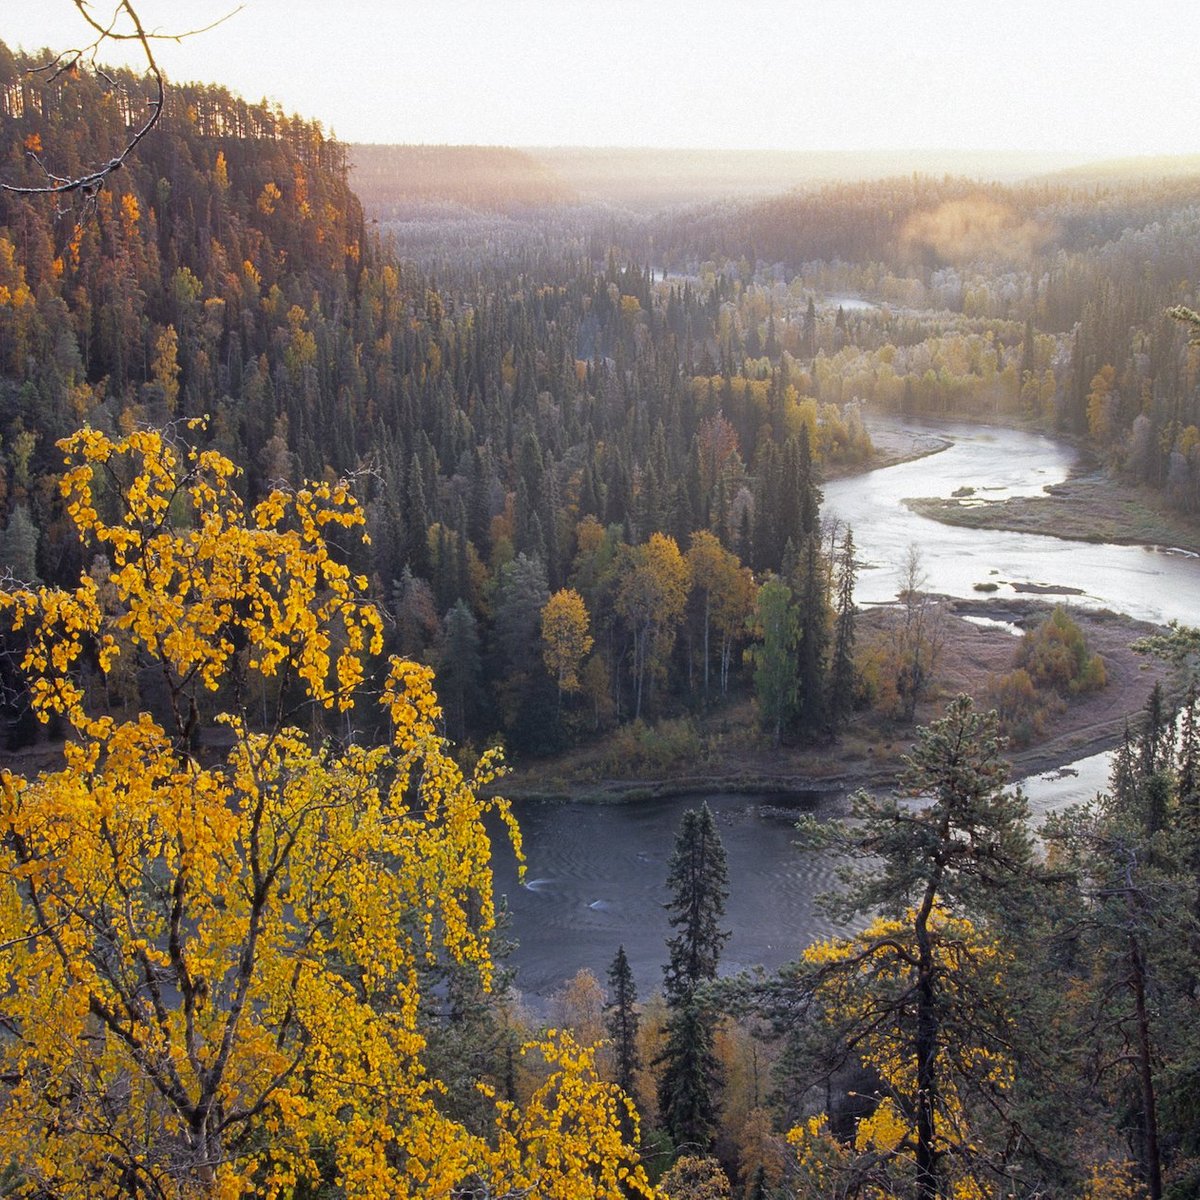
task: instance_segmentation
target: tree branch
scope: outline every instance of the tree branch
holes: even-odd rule
[[[30,73],[45,75],[47,83],[53,83],[64,74],[75,72],[84,62],[102,79],[115,87],[115,82],[96,61],[101,48],[107,42],[135,42],[141,49],[147,74],[153,82],[154,94],[148,102],[149,112],[140,125],[133,129],[122,149],[107,161],[79,175],[60,175],[51,170],[33,149],[26,152],[42,173],[46,182],[34,185],[19,185],[0,181],[0,192],[26,196],[45,195],[82,197],[85,202],[92,201],[111,175],[120,169],[132,153],[160,120],[165,108],[166,84],[151,44],[156,41],[180,42],[185,38],[213,29],[240,11],[242,4],[206,26],[174,35],[147,30],[131,0],[119,0],[108,22],[100,21],[91,10],[89,0],[72,0],[76,8],[95,36],[86,46],[61,52],[39,67],[32,68]]]

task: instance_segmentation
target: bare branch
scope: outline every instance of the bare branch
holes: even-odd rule
[[[110,20],[104,22],[96,17],[88,0],[73,0],[76,8],[95,36],[92,42],[81,48],[61,52],[42,65],[30,69],[30,74],[44,75],[46,83],[53,83],[63,75],[77,71],[83,63],[110,86],[117,87],[116,82],[96,61],[105,42],[134,42],[141,48],[147,74],[154,84],[154,93],[148,102],[148,114],[139,126],[132,130],[122,149],[106,162],[83,174],[72,176],[59,175],[43,162],[38,153],[31,149],[26,153],[43,175],[46,182],[24,186],[0,181],[0,192],[26,196],[45,195],[81,198],[85,204],[91,202],[113,173],[120,169],[132,153],[160,120],[165,108],[166,84],[151,44],[156,41],[180,42],[185,38],[213,29],[241,11],[241,5],[206,26],[180,33],[170,34],[145,28],[132,0],[119,0]]]

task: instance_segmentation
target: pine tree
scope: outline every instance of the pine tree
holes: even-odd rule
[[[836,979],[842,989],[832,1062],[875,1030],[894,1027],[892,1054],[905,1065],[900,1106],[911,1126],[906,1156],[917,1200],[932,1200],[947,1193],[948,1172],[959,1167],[945,1146],[971,1125],[947,1103],[981,1107],[988,1113],[996,1098],[985,1074],[956,1071],[975,1047],[984,1047],[980,1062],[990,1053],[1012,1053],[1010,1017],[1004,995],[996,996],[977,966],[984,952],[968,946],[988,929],[984,922],[1020,910],[1033,870],[1024,796],[1004,790],[1009,766],[1000,756],[996,714],[976,712],[969,697],[960,696],[949,705],[946,716],[920,731],[896,795],[883,799],[861,792],[851,798],[852,822],[834,826],[809,820],[801,826],[806,844],[836,848],[864,867],[845,873],[850,887],[829,902],[842,920],[877,913],[881,917],[853,942],[832,942],[805,955],[815,972],[805,984],[795,975],[781,989],[790,994],[809,986],[812,996]],[[971,1162],[978,1149],[965,1143],[954,1153]],[[894,987],[878,986],[892,975]]]

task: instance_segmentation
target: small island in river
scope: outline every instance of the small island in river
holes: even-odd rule
[[[967,496],[909,498],[906,503],[913,512],[930,519],[965,528],[1007,530],[1088,542],[1169,547],[1200,555],[1200,532],[1195,523],[1168,507],[1159,495],[1120,480],[1109,473],[1088,465],[1060,484],[1048,485],[1043,495],[990,500],[973,493]]]

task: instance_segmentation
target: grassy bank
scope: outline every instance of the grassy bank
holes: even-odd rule
[[[1044,496],[1014,498],[1000,501],[981,500],[971,496],[955,498],[917,498],[904,501],[912,511],[942,523],[976,529],[993,529],[1044,535],[1079,541],[1170,546],[1200,554],[1200,526],[1170,509],[1159,496],[1147,489],[1123,483],[1095,469],[1048,488]]]

